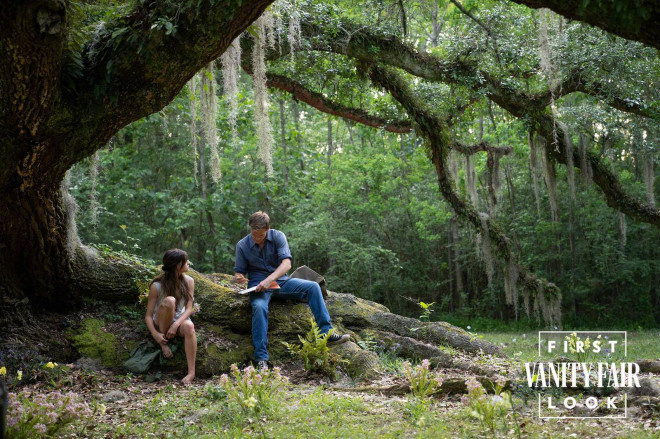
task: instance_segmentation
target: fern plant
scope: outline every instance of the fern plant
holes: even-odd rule
[[[334,378],[336,373],[336,367],[346,362],[338,355],[331,352],[327,345],[328,337],[334,332],[331,330],[326,334],[322,334],[314,319],[310,319],[311,323],[311,328],[305,337],[298,335],[301,345],[282,342],[293,355],[303,360],[306,371],[312,371],[320,373],[329,377]]]

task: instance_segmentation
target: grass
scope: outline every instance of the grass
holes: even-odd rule
[[[86,433],[85,437],[96,438],[170,437],[183,438],[237,438],[242,437],[295,438],[465,438],[492,437],[455,397],[438,399],[422,404],[404,397],[389,397],[373,394],[350,394],[330,391],[323,388],[306,385],[291,386],[281,397],[274,412],[259,419],[246,418],[227,401],[207,392],[210,385],[188,389],[172,386],[165,387],[150,397],[115,412]],[[625,437],[644,438],[659,437],[651,430],[645,432],[642,421],[623,427],[619,421],[563,421],[543,422],[536,419],[533,410],[521,409],[520,404],[515,413],[510,411],[506,418],[507,427],[499,429],[497,437],[517,437],[514,427],[516,422],[521,426],[521,436],[535,438],[578,437]]]
[[[501,347],[504,352],[510,357],[524,361],[536,361],[539,359],[538,352],[538,331],[529,331],[525,332],[495,332],[479,334],[484,339]],[[644,330],[642,331],[627,331],[627,361],[633,361],[644,359],[660,359],[660,330]],[[558,355],[542,355],[542,359],[549,359],[556,358]]]
[[[308,384],[291,385],[275,400],[267,414],[252,418],[245,416],[220,388],[218,379],[200,380],[196,386],[183,388],[173,381],[147,383],[131,375],[115,375],[92,382],[84,393],[88,401],[100,401],[108,390],[122,390],[130,396],[127,401],[106,404],[106,413],[97,413],[84,434],[71,429],[67,437],[112,438],[154,437],[165,438],[228,438],[251,437],[285,438],[459,438],[493,437],[459,400],[459,395],[431,399],[423,403],[406,395],[385,396],[377,392],[339,391]],[[632,418],[626,421],[600,420],[577,421],[573,420],[540,421],[535,412],[536,395],[527,404],[515,394],[514,409],[501,419],[497,437],[518,437],[515,425],[520,426],[520,436],[535,438],[576,437],[598,438],[602,437],[641,438],[659,437],[656,428],[660,428],[657,414],[644,418]],[[503,351],[517,361],[537,361],[537,332],[493,332],[475,335],[502,346]],[[659,335],[657,331],[628,332],[628,359],[660,357]],[[400,375],[401,360],[390,353],[380,356],[389,375]]]

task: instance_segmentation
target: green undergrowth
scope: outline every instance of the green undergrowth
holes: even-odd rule
[[[173,386],[164,388],[142,406],[125,414],[120,425],[98,424],[90,433],[92,437],[146,437],[155,433],[164,437],[228,437],[333,438],[452,437],[444,415],[436,406],[440,402],[422,407],[414,407],[403,398],[387,399],[366,397],[362,395],[339,394],[325,390],[321,387],[293,386],[285,392],[275,410],[264,416],[248,417],[214,384],[187,391]]]
[[[290,385],[277,400],[277,405],[265,414],[247,416],[221,388],[216,379],[203,386],[188,389],[170,385],[151,395],[131,395],[135,402],[120,407],[108,407],[113,413],[113,419],[91,424],[85,436],[92,438],[174,437],[181,438],[235,438],[244,437],[293,438],[464,438],[490,437],[525,437],[544,438],[565,437],[567,432],[582,437],[593,437],[594,425],[580,422],[562,423],[546,423],[538,421],[534,410],[528,410],[523,414],[519,412],[520,400],[515,401],[517,415],[510,411],[505,415],[508,431],[498,427],[494,435],[477,421],[470,409],[458,402],[458,397],[434,398],[426,403],[405,395],[388,397],[374,393],[336,392],[320,386]],[[633,421],[630,427],[623,435],[621,431],[606,431],[607,428],[615,428],[617,424],[603,422],[597,430],[609,437],[655,437],[644,432],[641,423]],[[520,426],[520,436],[513,430],[516,423]]]

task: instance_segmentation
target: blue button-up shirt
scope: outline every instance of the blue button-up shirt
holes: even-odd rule
[[[273,229],[269,229],[262,248],[257,245],[250,234],[239,241],[236,247],[235,272],[248,275],[248,287],[252,287],[257,285],[263,280],[276,270],[284,259],[288,259],[293,260],[286,237],[283,232]],[[277,280],[284,281],[290,278],[285,274]]]

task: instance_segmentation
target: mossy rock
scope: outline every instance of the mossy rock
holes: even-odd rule
[[[347,361],[343,368],[351,378],[369,380],[377,378],[380,374],[381,370],[381,363],[379,357],[373,352],[362,349],[355,343],[349,341],[342,344],[330,347],[331,352],[339,355]]]
[[[250,361],[253,356],[253,350],[251,339],[247,336],[234,334],[230,339],[223,337],[220,342],[216,336],[214,341],[203,340],[203,338],[198,336],[198,343],[196,361],[196,376],[202,378],[206,378],[224,373],[229,371],[231,364],[241,365]],[[183,339],[176,340],[177,348],[173,359],[162,359],[162,366],[156,361],[152,367],[154,369],[159,369],[171,371],[180,371],[184,372],[188,369],[183,341]],[[211,332],[214,334],[227,334],[227,331],[217,327],[203,332]]]
[[[131,346],[122,346],[115,335],[109,332],[104,331],[105,322],[100,319],[90,318],[82,321],[80,327],[69,331],[68,336],[74,346],[82,357],[95,358],[100,360],[105,367],[116,367],[122,364],[128,357],[130,352]]]

